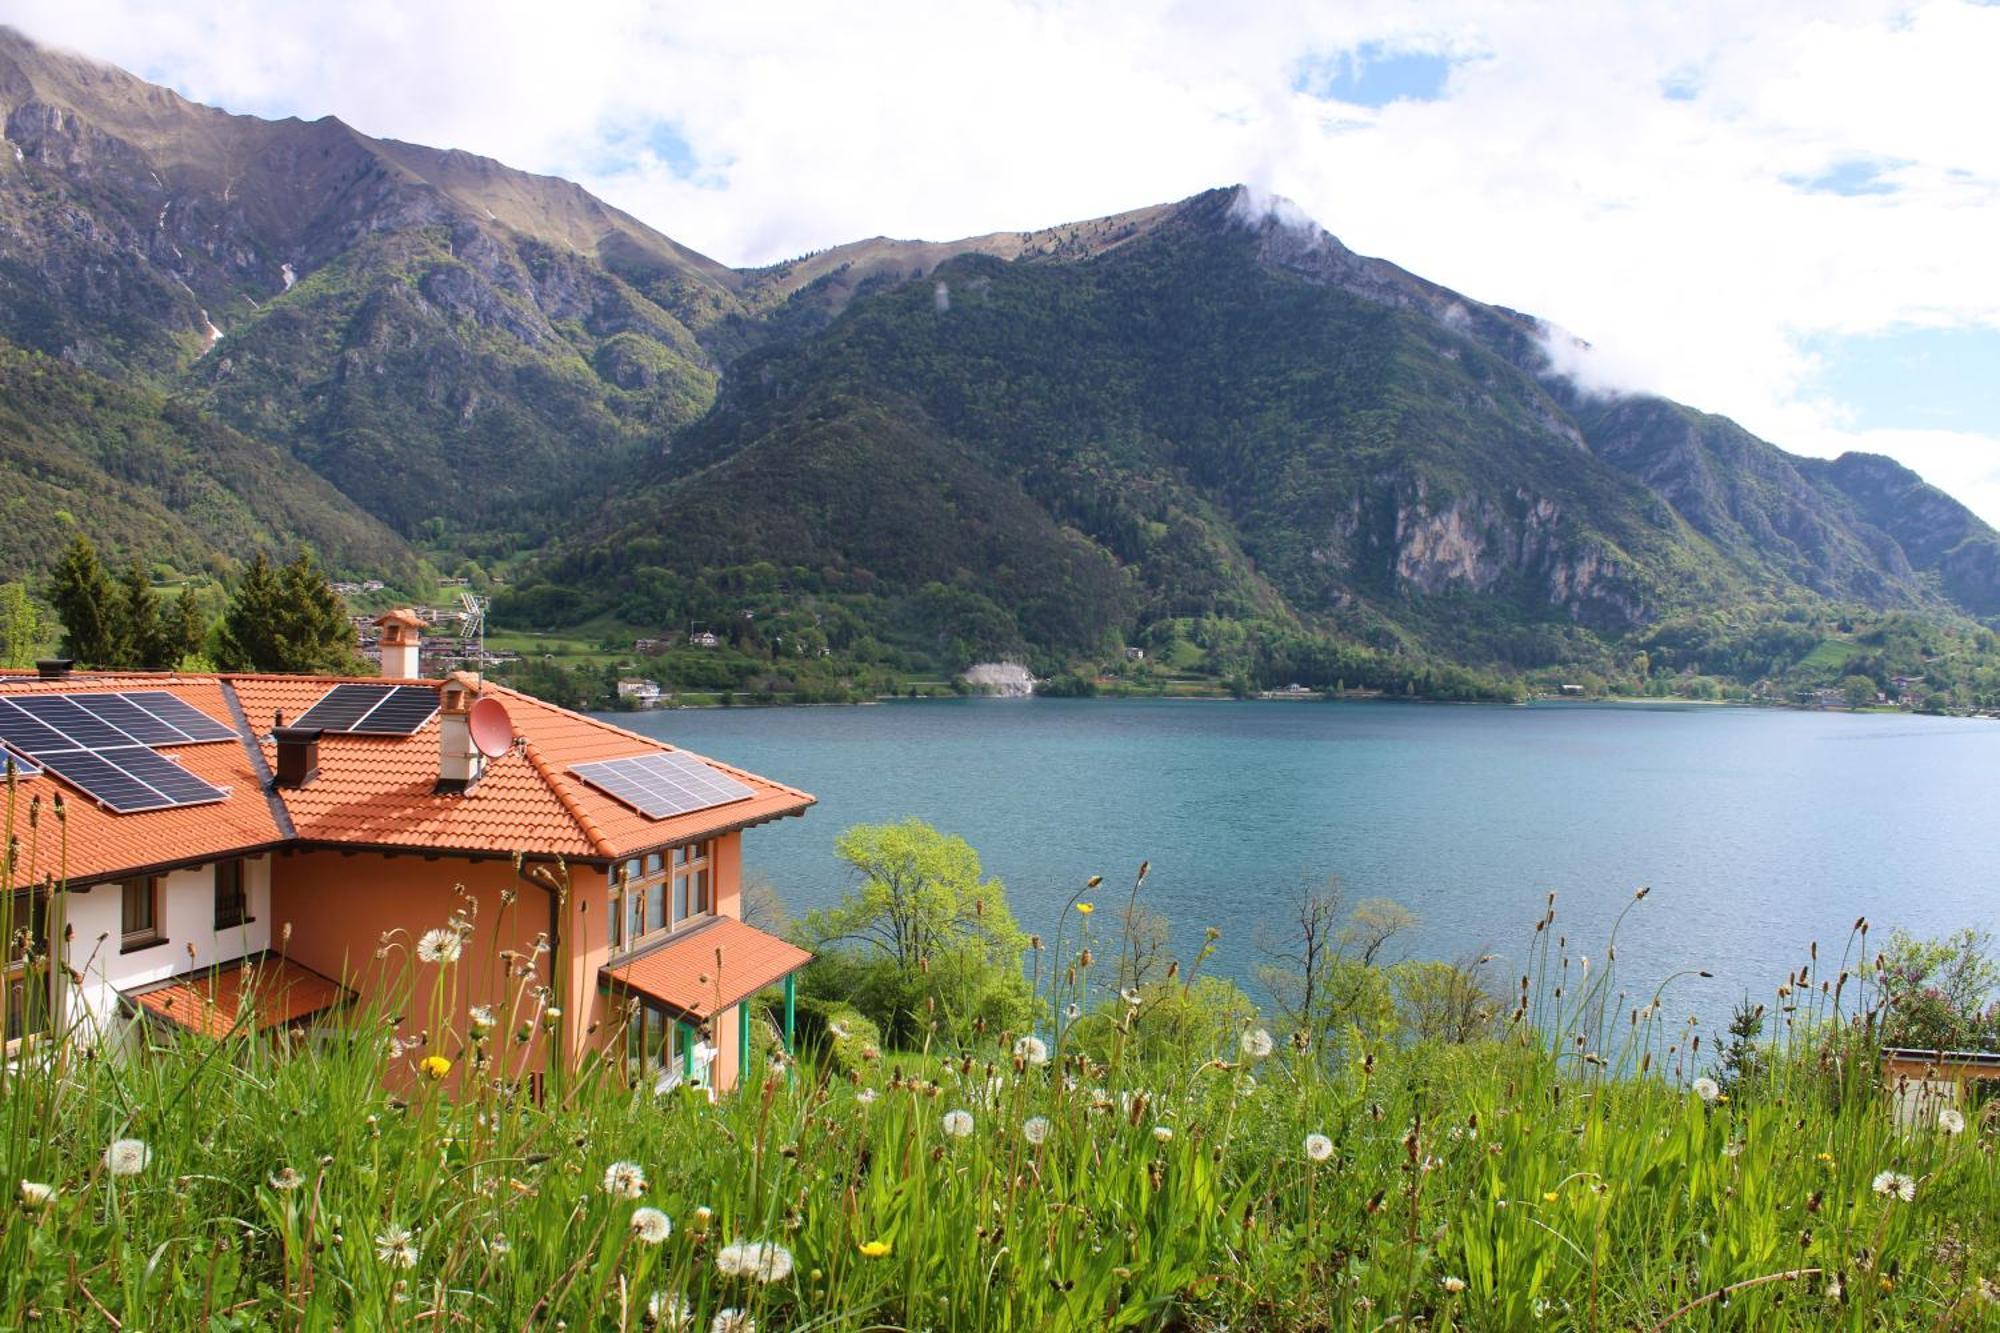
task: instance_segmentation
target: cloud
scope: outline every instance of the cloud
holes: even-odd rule
[[[1595,382],[1644,385],[1716,412],[1801,452],[1881,446],[2000,522],[2000,440],[1902,422],[1846,425],[1810,342],[1898,328],[2000,328],[2000,268],[1989,255],[2000,226],[2000,8],[1949,0],[1697,0],[1671,7],[1567,5],[1491,0],[1206,6],[1151,0],[1108,6],[1054,0],[673,6],[606,0],[572,23],[522,2],[354,0],[337,8],[219,0],[194,9],[125,0],[0,0],[9,21],[236,111],[342,117],[366,132],[484,153],[525,168],[569,176],[683,242],[733,264],[759,263],[873,234],[946,238],[1093,217],[1241,180],[1290,199],[1348,244],[1466,293],[1577,331],[1593,348],[1571,371]]]

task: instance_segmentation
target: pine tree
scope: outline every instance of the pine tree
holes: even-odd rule
[[[22,582],[0,583],[0,667],[19,668],[31,665],[46,629],[42,612]]]
[[[340,596],[334,592],[310,549],[305,549],[283,570],[275,570],[261,551],[232,596],[224,615],[222,639],[224,665],[232,669],[277,672],[317,672],[353,670],[358,664],[354,630]]]
[[[202,653],[206,645],[207,623],[191,585],[184,585],[165,621],[164,636],[173,665]]]
[[[125,668],[159,669],[172,665],[167,659],[167,647],[162,631],[159,599],[141,562],[135,558],[131,563],[124,579],[118,603],[118,651],[115,665]]]
[[[54,571],[50,598],[64,627],[64,650],[69,657],[85,667],[115,666],[120,655],[118,595],[87,536],[77,535]]]

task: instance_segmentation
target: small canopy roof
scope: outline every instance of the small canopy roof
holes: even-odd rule
[[[354,1000],[352,991],[312,969],[275,953],[264,952],[123,992],[126,999],[145,1012],[200,1035],[220,1039],[236,1029],[240,1021],[261,1033],[301,1021]]]
[[[810,953],[731,917],[718,917],[673,936],[661,944],[604,971],[601,978],[611,986],[634,992],[694,1020],[707,1019],[804,967],[813,958]]]
[[[417,629],[426,628],[426,622],[413,609],[405,607],[392,609],[376,617],[373,623],[379,626],[394,624]]]

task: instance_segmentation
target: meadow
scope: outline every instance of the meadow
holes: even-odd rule
[[[456,1008],[454,969],[496,965],[439,945],[454,925],[384,945],[406,964],[407,994],[349,1017],[340,1034],[271,1038],[240,1031],[218,1042],[146,1028],[119,1058],[46,1043],[21,1053],[0,1083],[0,1151],[10,1192],[0,1242],[0,1327],[154,1329],[948,1329],[1801,1328],[1977,1327],[1993,1320],[2000,1268],[2000,1178],[1992,1123],[1950,1110],[1898,1128],[1877,1085],[1874,1045],[1881,1010],[1863,929],[1836,970],[1809,958],[1770,996],[1771,1040],[1729,1061],[1558,942],[1553,907],[1537,928],[1537,960],[1489,1040],[1357,1043],[1310,1051],[1257,1025],[1192,1024],[1168,1041],[1137,1040],[1157,999],[1095,985],[1083,953],[1041,1002],[1052,1023],[897,1052],[834,1019],[793,1062],[764,1035],[741,1090],[718,1100],[628,1088],[618,1058],[536,1085],[523,1074],[562,1021],[526,974],[507,1013]]]

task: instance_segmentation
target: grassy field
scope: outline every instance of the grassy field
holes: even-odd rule
[[[193,1329],[334,1328],[980,1329],[1679,1328],[1989,1327],[2000,1266],[2000,1175],[1992,1126],[1935,1117],[1899,1130],[1875,1085],[1865,969],[1822,978],[1808,965],[1776,995],[1785,1020],[1765,1077],[1725,1092],[1695,1040],[1651,1003],[1618,997],[1610,976],[1544,949],[1518,1020],[1493,1042],[1303,1053],[1255,1028],[1167,1042],[1174,1055],[1143,1059],[1127,1041],[1143,1006],[1123,1008],[1094,1059],[1056,1033],[1000,1034],[969,1050],[862,1051],[841,1073],[832,1057],[757,1063],[740,1092],[719,1102],[629,1090],[611,1060],[528,1097],[522,1071],[562,1022],[525,978],[507,1014],[471,1013],[454,1002],[459,972],[496,961],[420,962],[401,938],[408,993],[354,1018],[341,1039],[149,1038],[124,1059],[35,1051],[0,1082],[0,1147],[12,1197],[0,1244],[0,1327]]]

